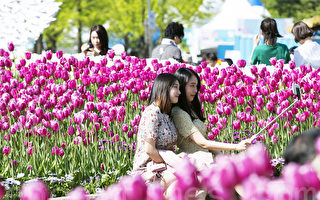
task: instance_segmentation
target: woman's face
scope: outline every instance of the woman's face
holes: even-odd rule
[[[185,88],[186,96],[188,103],[191,103],[195,97],[198,90],[197,88],[198,84],[198,80],[197,80],[196,76],[192,75],[189,80],[188,83],[187,83]]]
[[[95,48],[100,50],[101,49],[101,45],[98,34],[96,31],[92,31],[91,36],[91,42],[94,47]]]
[[[174,84],[171,86],[169,96],[170,94],[170,101],[173,105],[174,104],[178,103],[179,96],[181,93],[179,89],[179,83],[177,79]]]

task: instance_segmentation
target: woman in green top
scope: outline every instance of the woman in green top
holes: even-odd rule
[[[290,60],[290,54],[287,46],[283,44],[279,43],[276,42],[278,37],[282,37],[279,33],[277,27],[276,21],[271,18],[267,18],[262,21],[260,26],[261,32],[261,36],[263,36],[264,40],[264,44],[258,46],[259,42],[259,35],[256,35],[255,39],[254,40],[254,49],[252,54],[250,63],[253,64],[262,64],[271,65],[270,61],[270,58],[275,57],[278,59],[276,60],[283,59],[284,63],[288,63]]]

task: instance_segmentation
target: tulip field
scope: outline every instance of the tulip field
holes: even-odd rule
[[[141,186],[141,199],[148,199],[148,190],[157,195],[162,188],[155,184],[148,186],[141,182],[141,177],[132,177],[126,176],[131,169],[135,149],[136,135],[141,114],[146,105],[153,81],[160,72],[174,73],[179,67],[190,67],[200,75],[202,84],[199,95],[206,121],[209,139],[223,142],[236,143],[253,135],[291,104],[296,98],[291,89],[293,82],[301,86],[302,98],[295,105],[258,137],[255,143],[263,143],[267,148],[267,152],[260,144],[252,145],[254,149],[234,156],[242,163],[241,172],[229,156],[217,156],[217,164],[221,163],[220,167],[202,172],[203,180],[201,184],[223,199],[232,198],[231,188],[242,182],[244,190],[254,187],[263,187],[267,184],[274,188],[286,182],[298,166],[293,165],[283,170],[286,174],[276,183],[261,177],[272,172],[270,159],[281,159],[284,150],[290,139],[295,135],[316,126],[320,127],[320,80],[319,71],[307,66],[297,66],[292,62],[285,66],[282,60],[271,59],[272,66],[246,66],[245,61],[241,60],[235,65],[224,67],[207,67],[205,61],[197,66],[153,59],[143,59],[127,56],[125,52],[118,56],[111,50],[106,56],[96,57],[65,56],[61,50],[53,54],[50,50],[43,55],[35,55],[27,52],[23,55],[15,55],[14,46],[10,43],[8,50],[0,49],[0,160],[0,181],[6,192],[6,199],[18,198],[22,183],[38,179],[45,183],[51,192],[51,197],[65,196],[71,189],[80,186],[90,193],[97,193],[110,186],[110,191],[119,191],[123,184]],[[219,189],[215,188],[213,183],[218,183],[219,175],[213,171],[223,171],[223,167],[229,169],[238,178],[233,181],[223,183]],[[200,183],[195,180],[190,186],[183,186],[183,178],[194,171],[191,163],[187,160],[180,165],[188,166],[189,171],[180,172],[181,183],[177,189],[184,192],[192,187],[198,187]],[[241,162],[246,159],[254,160],[255,156],[262,157],[265,168],[253,162]],[[301,187],[310,187],[319,182],[301,184]],[[309,176],[314,175],[310,167],[304,166],[310,171]],[[257,196],[250,196],[249,200]],[[133,199],[139,199],[136,195]]]

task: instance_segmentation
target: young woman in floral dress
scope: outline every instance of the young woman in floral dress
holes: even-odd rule
[[[165,150],[174,151],[174,145],[176,144],[177,136],[176,130],[172,120],[170,117],[172,104],[177,104],[180,93],[178,79],[172,74],[164,73],[158,75],[153,84],[148,104],[142,115],[137,135],[137,149],[134,158],[132,174],[140,174],[147,182],[160,181],[164,186],[165,191],[174,179],[172,168],[168,166],[159,152],[159,150]]]

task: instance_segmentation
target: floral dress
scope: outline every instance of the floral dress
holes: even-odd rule
[[[145,143],[146,143],[145,139],[149,138],[155,140],[156,149],[161,150],[173,150],[177,139],[177,135],[175,127],[172,120],[170,119],[169,115],[161,113],[160,108],[154,104],[150,104],[145,110],[142,115],[137,135],[137,146],[134,158],[133,165],[133,173],[137,172],[141,173],[145,172],[146,167],[148,163],[152,161],[145,151]]]

